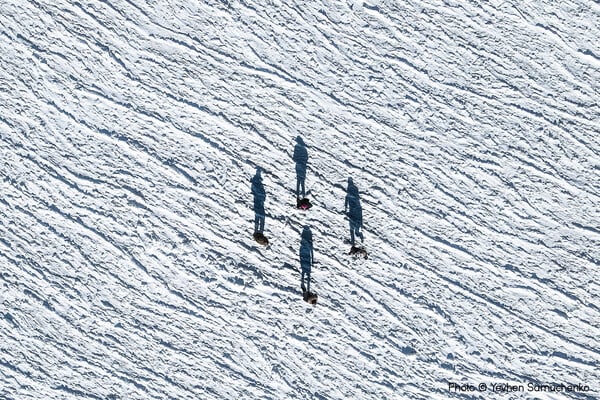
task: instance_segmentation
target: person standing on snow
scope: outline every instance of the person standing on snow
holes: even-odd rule
[[[362,242],[364,238],[361,230],[363,225],[362,216],[362,206],[361,208],[358,188],[354,184],[352,178],[348,178],[347,194],[345,200],[344,212],[349,218],[351,246],[355,246],[355,236],[359,236]]]
[[[304,226],[301,236],[301,244],[299,253],[301,268],[301,287],[303,295],[303,299],[310,304],[315,305],[317,301],[317,294],[310,292],[311,272],[314,261],[312,234],[311,230],[309,226]]]
[[[307,168],[308,154],[305,143],[301,137],[297,135],[296,140],[297,144],[295,146],[293,154],[293,160],[296,164],[297,183],[296,188],[296,193],[297,199],[301,199],[306,196],[305,185],[305,181]]]

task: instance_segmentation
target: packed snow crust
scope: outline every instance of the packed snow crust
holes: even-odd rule
[[[487,398],[598,399],[600,395],[600,4],[596,1],[377,1],[5,0],[0,5],[0,399],[482,399]],[[367,260],[350,258],[349,227],[344,208],[348,177],[359,188]],[[292,155],[298,135],[305,142],[309,157],[306,184],[314,208],[306,212],[294,208],[296,179]],[[314,254],[311,287],[320,297],[315,307],[301,300],[299,251],[305,226],[312,232]],[[258,167],[264,172],[267,248],[253,242],[254,217],[251,181]],[[588,391],[556,392],[527,390],[527,385],[588,385]],[[493,383],[524,385],[525,391],[491,393]]]

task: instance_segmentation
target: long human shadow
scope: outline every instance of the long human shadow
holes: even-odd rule
[[[300,136],[297,136],[293,154],[293,160],[296,164],[296,173],[297,177],[296,192],[296,196],[299,200],[306,197],[305,183],[307,168],[308,156],[308,152],[305,144],[303,140]]]
[[[311,272],[314,259],[312,232],[309,226],[304,226],[301,236],[301,243],[299,252],[301,271],[301,288],[304,296],[306,297],[310,292]]]
[[[349,177],[348,182],[347,193],[345,199],[344,211],[348,217],[350,230],[350,242],[353,247],[355,244],[355,238],[358,237],[364,242],[364,237],[362,231],[363,224],[362,211],[360,200],[359,192],[351,177]]]
[[[264,205],[266,197],[266,193],[262,182],[261,169],[262,168],[258,167],[254,176],[251,180],[251,190],[253,194],[254,198],[253,209],[255,214],[254,229],[255,233],[264,233],[265,217],[265,212]]]

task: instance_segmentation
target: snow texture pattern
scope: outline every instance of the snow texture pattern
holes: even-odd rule
[[[598,1],[351,1],[27,0],[0,1],[0,399],[476,399],[497,395],[448,391],[448,382],[580,383],[590,385],[589,393],[535,393],[537,399],[596,399],[600,397],[600,8]],[[349,256],[349,221],[343,210],[349,176],[358,188],[367,261]],[[304,226],[312,231],[311,289],[320,295],[315,308],[302,301],[299,251]],[[307,213],[294,208],[297,179],[293,154],[297,136],[303,138],[308,155],[304,184],[314,207]],[[252,239],[256,218],[250,181],[260,167],[265,196],[257,204],[271,245],[263,248]]]

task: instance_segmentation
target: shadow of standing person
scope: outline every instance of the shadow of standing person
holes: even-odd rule
[[[251,188],[254,198],[253,208],[255,215],[254,239],[260,244],[266,245],[269,242],[263,234],[265,222],[265,212],[264,205],[266,197],[266,193],[262,182],[261,169],[262,168],[258,167],[255,176],[251,180]]]
[[[362,220],[362,209],[360,203],[360,198],[358,188],[354,184],[352,178],[348,178],[347,194],[345,200],[345,212],[349,219],[350,231],[350,241],[353,248],[355,244],[355,235],[361,238],[361,242],[365,240],[361,230],[363,225]]]
[[[304,226],[301,236],[301,244],[299,253],[301,270],[301,287],[303,294],[303,299],[311,304],[316,304],[317,296],[315,293],[310,292],[311,272],[314,261],[314,256],[312,234],[311,230],[309,226]]]
[[[308,154],[305,143],[301,137],[297,135],[293,155],[293,160],[296,164],[297,183],[296,188],[296,195],[297,199],[301,199],[306,196],[305,185],[306,172],[307,170]]]

